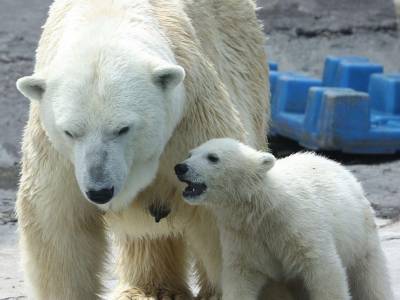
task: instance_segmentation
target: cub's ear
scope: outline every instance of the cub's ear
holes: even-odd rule
[[[181,66],[177,65],[163,65],[165,66],[158,67],[153,70],[152,79],[153,83],[158,86],[162,88],[164,90],[168,90],[172,89],[182,82],[184,82],[183,81],[185,77],[185,72],[183,68]]]
[[[262,152],[260,156],[260,165],[262,172],[266,172],[270,170],[274,165],[276,161],[276,159],[274,155],[270,153],[266,152]]]
[[[27,76],[19,79],[16,83],[17,89],[26,97],[30,99],[39,101],[42,99],[46,89],[46,83],[44,79],[33,77],[35,76]]]

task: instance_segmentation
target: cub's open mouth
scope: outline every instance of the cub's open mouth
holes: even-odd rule
[[[192,182],[185,180],[182,181],[188,184],[188,185],[183,192],[183,197],[188,198],[193,198],[202,195],[207,189],[207,188],[206,184],[202,183],[198,183]]]

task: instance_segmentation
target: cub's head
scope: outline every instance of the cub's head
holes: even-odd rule
[[[82,47],[76,46],[72,50],[67,44],[45,71],[17,80],[17,88],[24,95],[32,100],[33,105],[39,105],[41,123],[53,147],[74,165],[76,178],[82,194],[90,201],[103,209],[119,210],[128,205],[140,190],[146,187],[154,178],[158,169],[159,159],[176,126],[182,118],[184,102],[184,91],[183,82],[185,75],[183,68],[177,65],[172,54],[158,55],[147,49],[141,50],[139,46],[122,44],[105,39],[97,43],[89,38],[93,46],[84,46],[85,41],[81,41]]]
[[[262,183],[266,173],[274,164],[276,159],[272,154],[258,151],[233,139],[227,138],[220,138],[211,140],[192,150],[186,160],[175,166],[175,171],[180,181],[187,183],[187,187],[183,192],[183,196],[186,202],[196,205],[205,203],[216,204],[220,201],[228,200],[243,195],[249,195]]]

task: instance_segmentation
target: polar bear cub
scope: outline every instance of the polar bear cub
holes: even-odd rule
[[[211,140],[191,151],[189,158],[174,168],[179,179],[189,185],[182,193],[186,202],[193,205],[205,205],[215,213],[220,229],[223,258],[223,300],[239,299],[244,300],[256,299],[262,287],[269,282],[299,280],[303,282],[310,299],[315,300],[386,300],[393,299],[384,258],[370,206],[364,195],[362,188],[353,175],[338,163],[311,153],[300,153],[278,160],[271,154],[257,151],[235,140],[225,138]]]

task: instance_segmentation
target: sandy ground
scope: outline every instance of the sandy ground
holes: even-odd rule
[[[339,0],[333,5],[328,0],[260,0],[259,4],[264,8],[258,12],[265,25],[265,30],[269,38],[266,47],[271,59],[278,61],[282,70],[297,70],[320,76],[324,57],[329,54],[346,55],[352,54],[365,55],[385,66],[387,72],[400,72],[400,41],[396,23],[395,8],[393,0],[371,0],[355,1]],[[16,92],[15,79],[32,72],[34,61],[34,52],[40,32],[40,27],[44,22],[50,0],[0,0],[0,300],[9,299],[24,299],[25,294],[22,276],[19,266],[16,229],[18,225],[14,215],[15,194],[17,185],[20,139],[23,126],[26,121],[29,103]],[[351,156],[338,153],[323,153],[326,155],[347,165],[364,185],[367,195],[376,211],[378,216],[386,220],[379,219],[380,224],[390,224],[380,229],[382,239],[396,292],[396,299],[400,299],[400,223],[392,223],[400,216],[400,155],[384,156]],[[292,142],[279,138],[271,141],[271,147],[277,156],[284,156],[302,149]],[[105,279],[108,287],[115,285],[115,281],[109,274]],[[397,9],[400,13],[400,0],[396,0]]]

